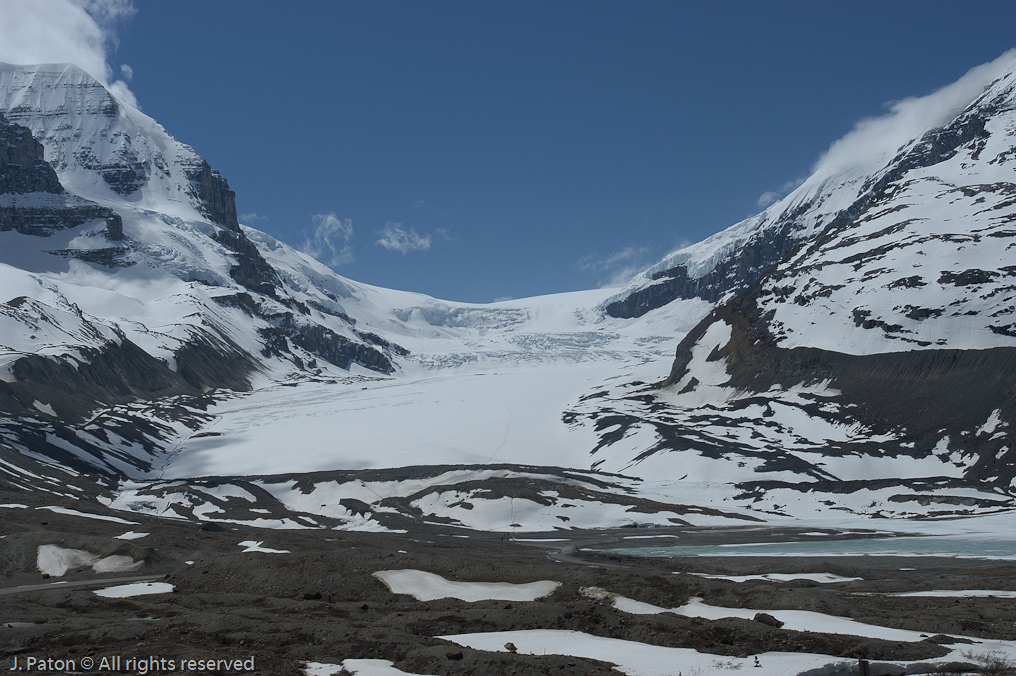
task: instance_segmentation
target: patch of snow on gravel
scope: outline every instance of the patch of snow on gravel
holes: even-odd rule
[[[100,589],[94,592],[96,595],[107,598],[128,598],[136,596],[166,593],[172,592],[174,588],[173,584],[161,582],[139,582]]]
[[[560,582],[545,580],[521,584],[498,582],[461,582],[448,580],[438,575],[418,570],[390,570],[377,572],[372,575],[385,583],[393,593],[410,595],[422,602],[444,598],[454,598],[469,602],[486,600],[531,601],[550,595],[560,586]]]
[[[264,547],[261,546],[264,541],[255,541],[249,540],[238,543],[238,546],[245,547],[243,553],[253,552],[283,554],[284,553],[290,553],[289,550],[281,550]]]

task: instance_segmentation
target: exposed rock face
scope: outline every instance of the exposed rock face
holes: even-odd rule
[[[99,160],[87,149],[80,150],[75,157],[83,168],[97,171],[105,183],[115,192],[121,195],[128,196],[137,191],[147,183],[150,171],[149,163],[141,160],[133,149],[122,147],[115,152],[112,157],[104,161]]]
[[[208,343],[194,343],[180,353],[177,372],[169,369],[166,363],[155,359],[129,341],[123,340],[119,345],[110,341],[103,350],[86,348],[79,351],[81,359],[57,359],[34,355],[24,357],[14,362],[11,372],[15,382],[0,381],[0,415],[40,415],[33,402],[46,402],[61,420],[71,422],[84,420],[97,407],[181,394],[200,395],[203,387],[223,386],[239,390],[250,389],[246,377],[255,366],[239,352],[212,349]]]
[[[197,157],[197,161],[186,169],[187,179],[191,182],[192,194],[201,202],[204,213],[211,221],[235,232],[240,232],[235,205],[235,193],[229,189],[228,182],[216,171],[212,169],[204,159]]]
[[[689,277],[687,266],[682,265],[652,274],[652,278],[661,282],[636,290],[624,298],[608,304],[605,309],[607,314],[616,318],[636,318],[680,298],[698,298],[715,303],[731,292],[745,288],[767,269],[777,262],[787,251],[798,243],[790,226],[762,231],[748,244],[718,262],[712,270],[700,277]]]
[[[215,297],[215,301],[222,306],[238,308],[250,316],[264,320],[272,325],[258,329],[258,333],[264,344],[262,355],[267,357],[289,355],[299,359],[294,353],[294,347],[344,369],[348,369],[353,363],[383,373],[392,373],[395,369],[388,355],[406,356],[409,350],[369,332],[354,331],[355,335],[370,345],[353,341],[323,326],[311,323],[306,318],[307,308],[297,306],[298,314],[292,312],[274,313],[264,307],[248,293],[240,293]]]
[[[71,195],[54,195],[42,192],[43,198],[39,199],[36,192],[25,195],[0,195],[0,231],[14,230],[23,234],[47,237],[60,230],[77,227],[91,220],[102,219],[106,224],[106,238],[117,242],[123,238],[123,226],[121,217],[111,209]]]
[[[8,122],[4,116],[0,113],[0,194],[50,193],[59,194],[65,192],[55,171],[44,159],[44,147],[32,135],[31,131],[26,127]]]
[[[234,192],[229,189],[228,182],[202,158],[198,159],[186,169],[186,175],[190,183],[191,194],[200,201],[200,210],[213,222],[226,228],[216,232],[213,238],[236,256],[237,264],[230,268],[230,276],[238,283],[252,291],[273,297],[282,284],[278,274],[259,252],[255,244],[248,239],[240,227],[237,218]]]
[[[380,350],[365,344],[356,342],[338,334],[326,327],[301,320],[292,313],[264,317],[274,325],[259,330],[259,334],[264,341],[263,356],[278,356],[292,353],[291,345],[323,359],[328,362],[343,369],[347,369],[354,363],[369,369],[383,373],[393,373],[394,366],[385,354]],[[384,341],[379,346],[401,354],[407,352],[402,348]]]
[[[62,420],[75,421],[85,418],[97,407],[181,394],[198,395],[208,388],[225,388],[241,391],[250,389],[249,376],[256,367],[255,361],[238,347],[220,336],[194,333],[174,354],[174,369],[165,361],[154,357],[96,318],[87,316],[72,304],[61,308],[22,296],[0,304],[0,319],[19,319],[21,324],[31,328],[39,342],[50,342],[53,335],[63,335],[74,342],[66,351],[21,356],[10,364],[10,377],[0,381],[0,415],[20,416],[39,413],[35,402],[45,402]]]
[[[264,258],[255,246],[237,226],[236,230],[220,230],[215,233],[214,238],[236,256],[237,264],[231,267],[229,273],[233,280],[252,291],[274,297],[276,293],[276,287],[281,288],[282,284],[278,274]]]
[[[367,345],[350,340],[323,326],[293,322],[291,316],[285,318],[275,327],[258,329],[265,345],[261,353],[265,356],[279,356],[286,353],[291,353],[289,342],[299,348],[319,357],[340,368],[347,369],[354,363],[381,373],[390,373],[395,370],[391,362],[381,351]]]

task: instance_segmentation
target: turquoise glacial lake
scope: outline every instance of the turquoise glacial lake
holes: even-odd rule
[[[726,544],[703,546],[687,546],[677,545],[619,548],[611,548],[611,552],[653,557],[722,556],[790,556],[823,557],[846,556],[889,556],[912,557],[934,556],[964,558],[1016,560],[1016,540],[1007,537],[964,534],[954,535],[906,536],[851,539],[817,538],[813,540],[778,542]]]

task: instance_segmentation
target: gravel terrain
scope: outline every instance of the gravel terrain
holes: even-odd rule
[[[199,523],[103,511],[99,504],[88,507],[92,513],[135,522],[128,524],[36,509],[53,503],[33,494],[6,493],[0,502],[27,506],[0,508],[0,627],[0,670],[31,657],[79,660],[84,657],[203,659],[255,659],[257,674],[298,674],[305,661],[337,663],[350,658],[387,659],[404,671],[419,674],[618,674],[609,665],[579,658],[475,651],[434,637],[442,635],[520,629],[565,629],[665,646],[692,648],[719,656],[743,657],[770,651],[796,651],[875,660],[923,659],[947,654],[935,634],[951,633],[988,638],[1016,639],[1012,598],[893,597],[886,593],[936,589],[1016,589],[1016,565],[1004,562],[936,558],[840,557],[826,559],[744,557],[659,559],[588,550],[616,548],[632,530],[505,536],[420,524],[403,533],[365,533],[326,529],[267,530],[229,523]],[[670,609],[699,596],[712,606],[809,610],[928,634],[926,639],[910,643],[781,629],[760,619],[705,620],[672,614],[634,615],[615,609],[609,599],[593,599],[579,591],[589,587]],[[546,579],[562,583],[550,596],[529,602],[435,600],[423,602],[391,592],[372,572],[415,568],[458,581],[525,583]],[[98,574],[85,566],[58,578],[44,576],[37,567],[37,549],[46,544],[87,551],[99,556],[128,556],[144,564],[135,572]],[[801,579],[790,582],[710,580],[691,573],[734,574],[820,572],[863,579],[826,585]],[[173,584],[174,592],[121,598],[97,597],[95,589],[138,578]],[[745,529],[673,529],[651,531],[701,543],[736,542],[748,536]],[[286,553],[244,552],[248,540]],[[794,537],[793,530],[773,529],[772,538]],[[130,531],[149,535],[127,540],[117,538]],[[80,502],[65,505],[85,512]]]

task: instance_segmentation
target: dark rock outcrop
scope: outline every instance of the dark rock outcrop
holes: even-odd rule
[[[27,127],[8,122],[4,116],[0,113],[0,194],[16,194],[39,193],[62,194],[64,190],[55,171],[44,159],[44,147],[34,137]]]
[[[255,367],[252,361],[241,353],[221,346],[218,350],[198,341],[182,350],[177,357],[178,369],[174,371],[164,362],[153,357],[125,338],[119,344],[110,342],[103,349],[77,348],[80,359],[67,359],[27,354],[12,365],[13,382],[0,381],[0,414],[16,416],[40,415],[34,402],[42,402],[53,409],[58,419],[66,423],[85,420],[96,408],[142,400],[148,400],[182,394],[201,395],[203,387],[224,387],[243,390],[250,389],[248,376]]]
[[[264,343],[262,351],[263,356],[275,356],[292,355],[291,345],[310,353],[344,369],[355,363],[369,369],[385,373],[393,373],[394,367],[387,354],[405,356],[409,354],[409,350],[369,332],[354,330],[355,335],[368,344],[358,343],[336,333],[326,327],[310,323],[291,312],[272,313],[247,292],[214,297],[215,302],[222,306],[240,309],[249,316],[263,319],[273,325],[257,330]]]
[[[354,363],[380,373],[394,373],[394,367],[389,359],[379,350],[363,343],[358,343],[336,333],[326,327],[314,324],[301,324],[294,321],[291,314],[283,317],[276,326],[259,329],[258,331],[264,343],[262,354],[266,356],[279,356],[292,353],[289,343],[341,368],[347,369]]]
[[[616,318],[636,318],[680,298],[699,298],[714,303],[730,292],[745,288],[782,257],[798,240],[792,236],[794,229],[790,227],[762,230],[750,242],[717,263],[713,269],[701,277],[693,278],[688,275],[686,266],[682,265],[654,274],[653,280],[664,280],[637,290],[625,298],[606,305],[606,314]]]
[[[237,230],[218,230],[213,238],[236,256],[237,264],[230,268],[230,275],[232,279],[246,288],[261,294],[276,297],[276,288],[281,288],[282,284],[277,272],[264,258],[255,246],[238,227]]]
[[[76,153],[75,157],[80,165],[84,168],[96,171],[107,185],[115,192],[124,196],[130,195],[147,183],[150,173],[150,162],[141,160],[133,149],[128,146],[121,146],[110,160],[101,161],[96,157],[90,148],[83,148]]]
[[[235,193],[229,189],[227,180],[211,167],[204,159],[198,158],[198,162],[186,169],[186,176],[191,184],[191,194],[201,202],[203,212],[212,221],[234,232],[240,232],[235,203]]]
[[[106,224],[106,238],[117,242],[123,239],[123,226],[121,217],[111,209],[71,195],[62,195],[44,205],[23,206],[17,196],[7,197],[0,194],[0,231],[14,230],[23,234],[47,237],[60,230],[77,227],[91,220],[104,220]]]

